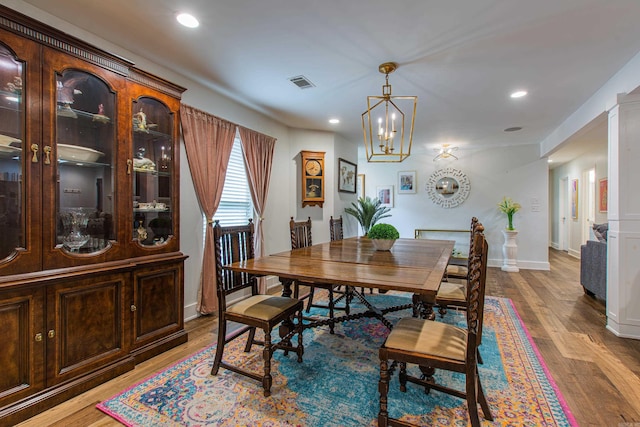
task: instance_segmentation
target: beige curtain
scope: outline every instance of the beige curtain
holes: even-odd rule
[[[252,199],[257,215],[258,220],[255,225],[255,253],[256,257],[264,255],[264,237],[262,223],[264,219],[263,214],[265,208],[268,192],[273,160],[273,156],[276,139],[249,129],[239,127],[239,131],[243,149],[244,161]],[[259,280],[260,293],[265,294],[267,290],[265,280]]]
[[[216,291],[216,286],[213,230],[212,225],[212,218],[218,207],[223,190],[226,172],[236,133],[236,125],[189,106],[182,104],[180,109],[182,130],[186,148],[187,158],[199,203],[208,221],[206,229],[203,261],[197,311],[203,314],[215,313],[218,308],[218,301]]]

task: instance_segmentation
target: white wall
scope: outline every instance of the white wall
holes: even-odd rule
[[[472,215],[478,217],[485,227],[489,248],[489,265],[502,266],[502,246],[504,239],[501,231],[507,226],[507,217],[496,208],[503,196],[509,196],[524,207],[514,216],[514,226],[519,230],[518,241],[518,267],[533,269],[549,269],[548,258],[548,169],[546,161],[539,158],[539,149],[537,145],[516,146],[477,151],[458,150],[459,160],[442,160],[434,163],[432,154],[413,154],[402,163],[367,163],[362,149],[359,161],[359,173],[364,173],[366,196],[376,197],[376,186],[393,184],[395,204],[391,211],[392,217],[382,220],[396,226],[402,237],[413,238],[415,228],[442,229],[468,229]],[[469,177],[471,189],[468,199],[455,208],[445,209],[435,204],[429,199],[425,187],[428,177],[437,170],[449,166],[461,170]],[[416,170],[418,192],[414,194],[397,194],[398,172]],[[537,200],[538,212],[532,212],[532,204]]]

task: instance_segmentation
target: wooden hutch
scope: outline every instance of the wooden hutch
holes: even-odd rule
[[[131,62],[108,53],[0,5],[0,236],[0,367],[0,425],[17,423],[133,368],[135,364],[188,340],[183,323],[183,273],[185,256],[179,250],[179,105],[183,88],[135,68]]]

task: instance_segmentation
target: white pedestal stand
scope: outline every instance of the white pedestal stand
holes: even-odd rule
[[[517,249],[516,238],[519,231],[513,230],[506,230],[506,229],[502,231],[505,238],[505,242],[503,245],[503,262],[502,271],[511,272],[519,272],[519,268],[517,266]]]

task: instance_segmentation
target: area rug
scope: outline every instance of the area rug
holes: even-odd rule
[[[215,376],[210,375],[215,346],[208,347],[97,405],[99,409],[128,426],[376,426],[379,407],[378,381],[379,377],[378,349],[389,332],[377,319],[366,318],[336,325],[335,334],[330,334],[327,327],[307,329],[304,334],[304,363],[297,363],[295,355],[275,354],[272,366],[273,384],[271,397],[264,398],[260,383],[223,369]],[[508,426],[577,426],[537,349],[510,300],[488,297],[485,306],[485,321],[481,353],[484,362],[480,367],[480,375],[495,421],[491,423],[481,418],[483,425]],[[398,417],[420,426],[466,426],[469,421],[465,400],[434,391],[426,394],[422,388],[409,384],[406,394],[400,392],[396,373],[391,384],[389,396],[389,412],[392,417]],[[244,339],[240,339],[225,350],[225,360],[250,366],[257,372],[261,372],[262,363],[260,347],[247,354],[243,352]],[[394,306],[410,301],[407,297],[394,295],[366,295],[377,307]],[[438,380],[464,389],[464,379],[461,375],[437,372]],[[449,312],[442,321],[465,325],[464,313]],[[409,310],[387,315],[392,322],[409,315]],[[319,309],[314,314],[321,317],[324,310]]]

